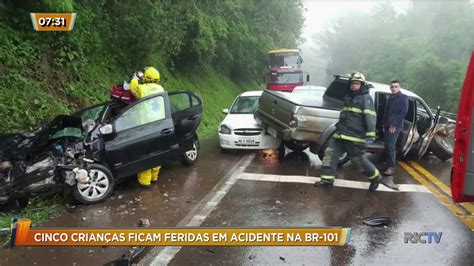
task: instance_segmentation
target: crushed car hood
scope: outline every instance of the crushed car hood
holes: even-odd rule
[[[0,134],[0,159],[13,160],[24,160],[31,156],[40,152],[46,147],[50,139],[55,139],[63,137],[75,137],[77,138],[82,136],[84,132],[82,126],[82,121],[80,117],[63,115],[59,115],[46,127],[31,133],[4,134]]]

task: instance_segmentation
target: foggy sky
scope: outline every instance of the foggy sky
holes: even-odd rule
[[[314,35],[320,32],[333,23],[341,16],[355,12],[361,12],[369,14],[371,10],[379,3],[376,1],[326,1],[304,0],[305,11],[304,14],[305,20],[305,24],[303,29],[302,36],[305,40],[300,46],[301,51],[304,61],[302,68],[311,75],[311,80],[309,84],[326,86],[327,78],[325,68],[325,62],[319,58],[317,51],[317,46],[314,40]],[[411,0],[405,0],[403,1],[391,1],[397,13],[403,13],[410,8]]]

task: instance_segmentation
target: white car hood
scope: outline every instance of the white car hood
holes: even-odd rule
[[[228,126],[232,129],[243,128],[256,128],[260,129],[262,127],[257,124],[257,123],[254,118],[254,114],[228,114],[224,119],[221,124],[222,125],[224,124]]]

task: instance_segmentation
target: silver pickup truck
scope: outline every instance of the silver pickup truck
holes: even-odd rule
[[[343,104],[343,96],[349,83],[348,76],[335,76],[335,80],[331,83],[322,96],[307,94],[299,94],[271,91],[265,91],[259,99],[259,107],[254,116],[270,134],[276,137],[282,138],[286,147],[295,151],[300,151],[310,147],[311,152],[317,154],[322,159],[329,139],[335,131],[335,126],[338,120],[340,110]],[[451,159],[453,152],[453,147],[446,139],[449,135],[453,121],[445,117],[440,117],[440,109],[434,114],[422,98],[409,91],[402,89],[403,93],[409,97],[409,110],[404,121],[404,129],[401,134],[397,146],[399,154],[403,157],[412,154],[419,158],[429,150],[441,159],[446,160]],[[376,142],[367,146],[367,152],[379,152],[384,150],[382,123],[385,106],[391,93],[389,85],[372,82],[368,82],[370,87],[369,92],[374,101],[375,109],[377,113],[377,119]],[[347,162],[349,158],[342,156],[340,164]]]

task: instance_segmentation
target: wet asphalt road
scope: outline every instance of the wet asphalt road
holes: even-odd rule
[[[238,180],[201,225],[206,227],[287,226],[343,226],[352,228],[351,239],[348,245],[341,247],[183,247],[170,261],[170,265],[261,265],[294,264],[298,265],[331,264],[437,264],[474,265],[474,233],[431,193],[409,192],[398,193],[380,192],[371,193],[364,189],[337,187],[326,189],[318,188],[300,182],[286,183],[268,181]],[[69,227],[94,227],[135,226],[140,218],[149,218],[152,226],[176,226],[212,189],[243,157],[252,152],[220,153],[216,137],[202,142],[198,163],[190,168],[177,164],[163,168],[157,185],[148,190],[131,189],[129,184],[122,184],[114,194],[113,198],[102,204],[91,206],[82,206],[74,213],[66,212],[48,221],[42,226]],[[17,247],[9,250],[1,250],[0,265],[36,265],[61,264],[92,265],[103,264],[116,259],[129,248],[125,247]],[[244,169],[244,173],[258,173],[274,175],[319,176],[319,159],[310,153],[291,153],[287,152],[286,157],[279,161],[276,154],[257,152],[249,166]],[[431,155],[417,162],[444,183],[449,185],[450,162],[441,162]],[[404,232],[413,232],[426,231],[444,232],[440,244],[404,244]],[[389,215],[394,223],[386,227],[368,227],[362,223],[363,219],[375,215]],[[366,181],[352,165],[348,164],[339,170],[338,179]],[[403,184],[420,184],[402,168],[397,166],[395,182]],[[141,260],[139,264],[149,264],[157,253],[155,249]],[[375,156],[369,156],[378,166],[382,166],[381,160]]]

